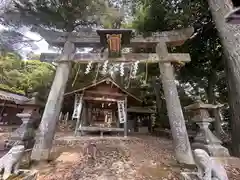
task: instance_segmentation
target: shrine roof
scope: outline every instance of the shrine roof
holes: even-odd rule
[[[110,82],[115,86],[120,89],[123,93],[131,97],[140,102],[142,102],[142,100],[138,98],[134,95],[126,90],[126,89],[122,87],[113,80],[112,78],[108,77],[106,78],[102,78],[104,79],[97,81],[99,82],[93,83],[92,83],[80,89],[75,90],[64,94],[64,96],[66,96],[81,92],[91,88],[99,85],[103,83],[108,81],[109,82]]]
[[[192,110],[207,109],[214,109],[222,107],[224,105],[216,105],[210,104],[206,104],[200,101],[201,102],[197,102],[193,104],[189,105],[183,108],[186,110]]]
[[[24,95],[11,92],[7,91],[3,89],[0,89],[0,100],[14,102],[16,104],[22,104],[29,101],[30,99],[25,96]]]

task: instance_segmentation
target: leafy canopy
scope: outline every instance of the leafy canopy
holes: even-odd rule
[[[42,91],[43,95],[49,90],[53,77],[55,70],[54,66],[50,64],[41,62],[37,60],[32,60],[24,61],[19,58],[19,57],[12,53],[11,55],[10,53],[5,56],[1,56],[0,59],[0,86],[1,88],[15,92],[21,93],[26,95],[29,93],[38,92]]]
[[[5,14],[2,19],[2,21],[8,24],[17,25],[28,25],[32,26],[34,25],[39,26],[56,29],[58,30],[71,32],[77,27],[82,26],[86,27],[96,25],[98,25],[99,19],[102,12],[105,12],[106,4],[104,0],[52,0],[30,1],[22,1],[14,0],[11,7],[6,10]]]

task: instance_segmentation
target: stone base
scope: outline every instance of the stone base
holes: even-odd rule
[[[37,180],[38,175],[38,171],[36,170],[23,170],[24,172],[23,176],[21,180]]]
[[[213,145],[208,145],[200,143],[193,143],[192,146],[193,151],[195,149],[202,149],[206,151],[210,156],[215,157],[229,157],[230,155],[228,149],[219,144]]]
[[[20,169],[19,175],[14,175],[10,176],[7,180],[37,180],[38,175],[38,171],[36,170],[24,170]]]
[[[139,127],[139,131],[137,132],[145,134],[149,133],[148,127]]]

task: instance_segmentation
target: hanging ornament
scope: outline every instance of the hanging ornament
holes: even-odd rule
[[[80,65],[79,63],[78,67],[74,80],[72,84],[72,88],[75,84],[80,71],[81,66]]]
[[[104,74],[104,76],[107,72],[108,61],[109,60],[105,61],[103,65],[102,74]]]
[[[101,65],[99,62],[97,65],[97,71],[95,77],[93,81],[94,84],[96,84],[99,72]]]
[[[136,73],[137,75],[139,61],[136,61],[133,65],[132,74],[131,72],[131,77],[132,79],[136,78]]]
[[[120,66],[120,75],[121,77],[124,76],[124,63],[121,63]]]
[[[128,81],[128,82],[126,86],[125,85],[125,89],[128,89],[130,85],[132,77],[131,79],[132,76],[133,66],[132,64],[131,66],[129,74]]]
[[[133,68],[134,70],[134,64],[131,64],[130,71],[129,79],[130,77],[130,79],[134,79]]]
[[[146,67],[145,78],[144,85],[148,84],[147,83],[148,75],[148,62],[146,62]]]
[[[87,65],[85,72],[85,74],[89,74],[89,73],[92,68],[92,61],[90,61]]]

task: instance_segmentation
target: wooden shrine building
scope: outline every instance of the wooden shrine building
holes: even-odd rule
[[[37,102],[35,98],[29,98],[21,94],[15,93],[2,89],[0,89],[0,125],[1,127],[6,126],[18,125],[22,124],[22,120],[18,117],[17,118],[16,114],[20,113],[25,109],[31,109],[37,111],[38,113],[43,106],[44,105]]]
[[[154,112],[153,110],[147,107],[142,107],[142,101],[138,98],[119,85],[110,78],[106,78],[94,83],[89,85],[82,88],[65,94],[64,99],[63,110],[62,108],[63,113],[68,113],[72,115],[72,119],[77,121],[75,133],[80,132],[81,134],[85,132],[101,132],[101,134],[104,132],[124,132],[125,137],[128,132],[140,132],[144,130],[148,133],[151,128],[151,116]],[[81,102],[77,102],[79,98],[83,98]],[[77,112],[80,105],[81,112]]]

